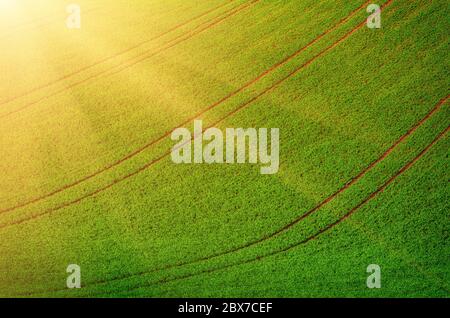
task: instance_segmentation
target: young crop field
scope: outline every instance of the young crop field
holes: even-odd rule
[[[450,297],[450,152],[450,37],[450,2],[443,0],[117,0],[0,0],[0,297]],[[259,132],[254,161],[250,133],[245,153],[230,143],[229,128],[253,128]],[[263,173],[269,164],[262,154],[261,128],[267,128],[272,171]],[[217,137],[213,163],[209,163],[204,151],[213,132]],[[177,150],[176,130],[190,136]],[[192,161],[176,162],[174,152],[192,155]]]

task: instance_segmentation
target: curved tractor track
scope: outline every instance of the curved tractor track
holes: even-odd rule
[[[0,229],[16,225],[49,215],[64,208],[77,204],[85,199],[92,197],[110,188],[119,183],[132,177],[154,165],[170,155],[171,151],[169,150],[164,154],[149,162],[133,172],[116,179],[107,185],[97,189],[71,201],[66,202],[55,207],[50,208],[25,218],[7,223],[0,224]],[[277,87],[285,81],[293,76],[303,69],[311,64],[326,53],[334,48],[366,24],[364,20],[363,23],[361,23],[338,40],[293,71],[279,80],[269,87],[237,108],[227,114],[211,125],[212,127],[247,107],[260,98]],[[388,0],[383,8],[391,3],[394,0]],[[0,211],[1,214],[9,211]]]
[[[51,86],[72,77],[81,73],[96,66],[104,63],[127,53],[140,47],[145,44],[156,40],[181,28],[196,20],[197,20],[235,1],[236,0],[231,0],[220,5],[206,11],[175,26],[153,37],[135,44],[135,45],[110,56],[101,59],[91,64],[85,66],[73,72],[67,74],[56,79],[41,85],[33,88],[27,91],[5,100],[0,101],[0,106],[9,103],[43,89]],[[95,8],[84,12],[88,12],[99,9]]]
[[[148,143],[124,157],[105,167],[96,171],[91,174],[80,179],[41,196],[28,200],[11,207],[0,210],[0,214],[6,213],[37,203],[53,196],[83,183],[127,161],[170,136],[171,132],[178,127],[184,126],[211,110],[219,106],[228,100],[237,95],[249,87],[295,58],[300,54],[311,47],[325,36],[338,28],[353,17],[356,14],[370,1],[367,1],[361,6],[354,10],[346,17],[340,20],[336,25],[322,33],[316,38],[290,55],[286,57],[268,69],[264,71],[259,75],[236,90],[227,95],[218,101],[210,105],[178,125],[167,131],[164,134]],[[157,162],[158,160],[143,168],[143,170]],[[253,102],[252,100],[246,104]],[[265,90],[264,94],[268,92]],[[258,99],[262,94],[257,97]]]
[[[231,249],[211,255],[193,260],[165,266],[159,268],[130,275],[126,275],[109,280],[99,281],[84,285],[87,287],[118,281],[153,273],[195,264],[237,252],[244,249],[254,246],[269,240],[287,231],[334,200],[337,196],[343,193],[351,186],[359,181],[379,164],[383,160],[389,156],[395,149],[420,127],[447,102],[450,95],[443,99],[423,118],[406,133],[403,135],[377,159],[368,166],[356,176],[347,182],[345,185],[311,209],[299,216],[289,223],[273,232],[260,238]],[[407,170],[416,162],[436,143],[449,131],[448,127],[443,131],[423,150],[418,155],[399,170],[381,186],[343,216],[335,222],[329,225],[312,236],[299,243],[296,243],[285,249],[287,250],[291,249],[299,245],[304,244],[343,221],[361,207],[372,199],[381,192],[399,176]],[[272,254],[272,252],[265,256],[254,258],[252,261],[286,251],[283,249]],[[63,290],[54,290],[58,292]]]
[[[418,161],[438,142],[443,138],[444,138],[450,129],[449,126],[441,132],[439,134],[434,140],[415,157],[399,170],[384,183],[356,206],[354,207],[337,220],[314,234],[306,238],[299,242],[294,243],[283,248],[246,260],[206,270],[177,277],[164,279],[128,290],[129,291],[137,290],[144,287],[148,287],[158,285],[189,278],[201,275],[215,272],[233,267],[250,263],[283,253],[287,252],[295,248],[306,244],[332,229],[336,226],[340,224],[351,216],[361,208],[375,198],[381,193],[399,177],[413,166]],[[111,293],[101,293],[101,295],[107,295]]]
[[[215,17],[199,26],[206,24],[206,26],[202,28],[197,27],[192,31],[187,32],[166,43],[155,51],[153,50],[146,51],[136,56],[129,60],[120,63],[110,68],[101,71],[84,79],[69,85],[48,95],[38,99],[23,106],[4,114],[0,115],[0,120],[14,114],[18,113],[35,105],[49,98],[57,95],[87,82],[91,80],[99,78],[103,75],[107,77],[122,71],[136,64],[148,59],[177,45],[184,42],[193,37],[208,30],[224,21],[224,20],[237,14],[260,1],[261,0],[253,0],[237,6],[225,12],[224,16]],[[111,73],[108,72],[115,69],[119,68],[118,70]],[[132,61],[138,57],[138,61]],[[150,53],[149,56],[145,54]]]
[[[106,281],[100,281],[89,284],[91,286],[108,283],[114,281],[122,280],[133,277],[182,266],[193,264],[220,256],[226,255],[257,244],[274,237],[281,233],[286,231],[290,228],[328,203],[360,179],[376,165],[390,154],[396,147],[421,126],[435,113],[445,104],[449,96],[447,96],[440,101],[432,110],[405,134],[396,141],[392,146],[387,149],[385,153],[371,164],[359,174],[344,185],[343,187],[302,216],[300,216],[290,223],[276,231],[257,240],[245,244],[236,248],[223,252],[218,253],[192,261],[170,265],[157,269],[125,276]],[[399,175],[408,169],[414,163],[422,157],[425,152],[434,144],[447,132],[448,128],[439,135],[437,139],[430,144],[418,157],[408,164],[376,191],[372,194],[360,204],[349,212],[343,218],[321,230],[316,236],[326,231],[339,223],[352,214],[363,205],[369,201],[377,194],[382,191]],[[307,241],[312,240],[311,236]],[[54,290],[55,292],[61,290]]]

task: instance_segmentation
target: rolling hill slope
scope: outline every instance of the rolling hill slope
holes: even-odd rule
[[[449,6],[443,1],[380,0],[382,28],[369,30],[366,25],[368,1],[259,0],[163,1],[81,1],[82,28],[71,31],[64,26],[64,2],[21,1],[4,9],[1,33],[0,138],[0,281],[0,296],[100,297],[225,296],[236,297],[297,296],[430,296],[449,297],[450,286],[448,154],[449,148]],[[171,132],[178,127],[193,128],[193,119],[202,119],[205,127],[280,127],[280,171],[273,175],[260,175],[259,165],[176,165],[170,160]],[[81,265],[83,289],[66,289],[67,264]],[[382,267],[382,289],[367,289],[367,265],[378,264]]]

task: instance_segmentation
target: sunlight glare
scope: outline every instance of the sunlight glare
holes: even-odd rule
[[[15,7],[17,3],[17,0],[0,0],[0,10],[5,10],[9,8]]]

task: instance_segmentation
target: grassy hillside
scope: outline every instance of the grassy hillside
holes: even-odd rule
[[[449,199],[449,39],[448,35],[450,7],[443,1],[382,0],[382,29],[366,28],[368,1],[260,0],[194,0],[78,1],[82,9],[82,28],[76,31],[65,28],[65,1],[17,1],[1,5],[0,44],[0,296],[100,297],[221,296],[283,296],[448,297],[450,288]],[[192,129],[194,118],[202,119],[206,127],[280,127],[280,171],[274,175],[260,175],[259,165],[176,165],[170,160],[171,132],[180,126]],[[83,289],[66,289],[67,264],[81,265]],[[378,263],[382,269],[382,289],[366,288],[366,266]]]

